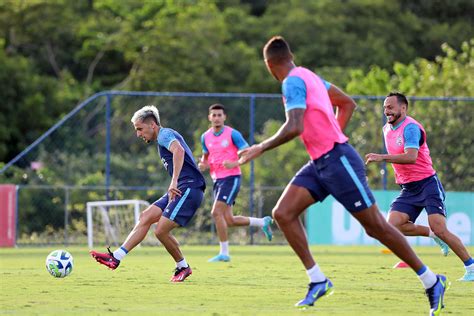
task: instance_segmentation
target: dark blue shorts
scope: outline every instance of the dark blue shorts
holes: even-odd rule
[[[307,189],[316,201],[323,201],[330,194],[350,212],[355,212],[364,210],[376,202],[368,186],[366,179],[365,164],[352,146],[347,143],[343,144],[336,144],[333,149],[319,158],[309,162],[299,170],[290,183]]]
[[[203,190],[199,188],[188,188],[190,187],[184,189],[180,188],[182,191],[181,197],[176,197],[173,201],[169,202],[168,193],[165,194],[160,198],[152,204],[162,209],[163,214],[161,215],[175,222],[181,226],[185,227],[192,218],[197,210],[200,206],[203,199]]]
[[[414,223],[424,208],[428,215],[435,214],[440,214],[446,217],[445,196],[445,192],[443,187],[436,174],[421,180],[401,185],[402,189],[398,197],[391,203],[391,211],[398,211],[409,215],[410,221]]]
[[[214,183],[213,189],[214,199],[215,200],[221,201],[227,204],[227,205],[231,205],[235,204],[235,200],[239,192],[241,183],[241,175],[235,176],[229,176],[221,179],[217,179]]]

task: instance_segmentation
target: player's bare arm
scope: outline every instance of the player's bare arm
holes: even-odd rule
[[[353,113],[357,106],[356,102],[348,95],[346,94],[340,89],[332,83],[328,91],[331,102],[336,108],[336,118],[340,126],[342,131],[345,129]]]
[[[232,169],[240,165],[239,160],[233,161],[229,160],[225,160],[224,162],[223,160],[223,164],[226,169]]]
[[[384,161],[389,163],[404,164],[415,164],[418,156],[418,149],[414,148],[407,148],[403,154],[392,155],[388,154],[382,154],[370,153],[365,156],[366,160],[366,165],[372,162],[382,162]]]
[[[203,154],[199,162],[198,163],[198,167],[201,172],[202,172],[208,169],[209,167],[208,158],[209,154],[207,153],[205,154]]]
[[[240,158],[238,163],[243,164],[258,157],[264,152],[279,146],[289,141],[303,133],[304,129],[304,117],[305,109],[293,109],[286,112],[286,121],[281,127],[276,134],[259,144],[254,145],[239,152]]]
[[[178,180],[184,161],[184,157],[185,153],[184,149],[179,142],[175,139],[170,146],[169,151],[173,153],[173,173],[171,182],[168,191],[169,199],[173,201],[176,196],[181,196],[182,192],[178,189],[177,184]]]

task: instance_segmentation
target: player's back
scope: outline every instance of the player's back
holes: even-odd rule
[[[313,160],[318,158],[332,149],[335,143],[345,143],[348,139],[343,133],[337,121],[334,113],[334,109],[329,97],[328,91],[321,78],[311,71],[303,67],[296,67],[289,73],[288,77],[293,76],[299,77],[305,82],[306,88],[306,109],[304,117],[304,130],[301,137],[309,154]]]

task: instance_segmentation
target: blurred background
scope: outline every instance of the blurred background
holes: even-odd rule
[[[223,1],[93,0],[2,0],[0,6],[0,180],[15,197],[0,193],[0,230],[14,229],[8,238],[16,245],[85,244],[87,239],[86,205],[88,201],[136,199],[152,202],[166,192],[169,182],[154,145],[146,146],[135,135],[129,119],[135,110],[146,104],[156,104],[161,112],[163,126],[174,128],[184,136],[197,158],[201,156],[200,135],[208,128],[207,109],[213,103],[224,103],[228,113],[227,124],[239,130],[250,143],[258,142],[276,132],[284,119],[279,84],[268,74],[261,57],[262,46],[273,35],[284,35],[293,50],[297,64],[307,67],[355,97],[359,106],[345,133],[361,155],[384,151],[381,128],[384,122],[382,110],[383,96],[394,89],[410,97],[409,113],[425,126],[435,168],[446,190],[464,194],[461,209],[470,221],[456,221],[458,226],[469,222],[468,244],[474,232],[474,172],[472,166],[473,147],[474,65],[474,2],[470,0],[432,1],[378,0],[294,1],[234,0]],[[258,216],[269,215],[285,185],[309,158],[299,140],[294,140],[244,167],[243,183],[234,213]],[[206,199],[188,229],[179,231],[182,243],[217,243],[210,212],[212,183],[207,173],[208,187]],[[371,164],[368,169],[369,182],[373,190],[397,191],[391,166]],[[264,242],[258,232],[242,229],[232,229],[231,242],[244,244]],[[96,242],[111,243],[107,236],[101,236]],[[284,241],[277,233],[276,243]]]

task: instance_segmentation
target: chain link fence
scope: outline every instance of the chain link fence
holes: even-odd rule
[[[155,104],[160,111],[163,126],[173,128],[183,135],[197,159],[201,156],[200,135],[210,126],[207,119],[208,107],[215,102],[225,104],[228,117],[226,124],[238,129],[250,143],[272,134],[269,121],[279,125],[285,118],[280,95],[257,94],[164,93],[112,91],[96,94],[78,106],[24,151],[0,170],[0,183],[17,184],[17,245],[87,244],[86,203],[90,201],[136,199],[153,202],[166,192],[170,179],[162,166],[155,145],[148,145],[136,137],[130,118],[137,109],[148,104]],[[408,113],[424,125],[435,167],[446,189],[450,191],[474,191],[474,172],[470,165],[470,159],[474,154],[472,108],[474,98],[412,98]],[[233,213],[260,217],[269,215],[286,184],[307,158],[302,145],[297,145],[277,168],[266,162],[280,158],[269,152],[254,163],[244,167],[242,186]],[[355,96],[359,106],[346,131],[351,143],[362,156],[370,152],[383,152],[382,127],[384,120],[382,108],[383,97]],[[212,181],[206,173],[208,186],[203,204],[188,227],[176,231],[180,242],[191,244],[218,243],[210,212],[212,204]],[[369,183],[373,189],[398,189],[394,182],[392,168],[388,166],[371,164],[368,169]],[[261,231],[242,228],[230,228],[230,242],[241,244],[266,242]],[[274,242],[285,242],[277,230]]]

